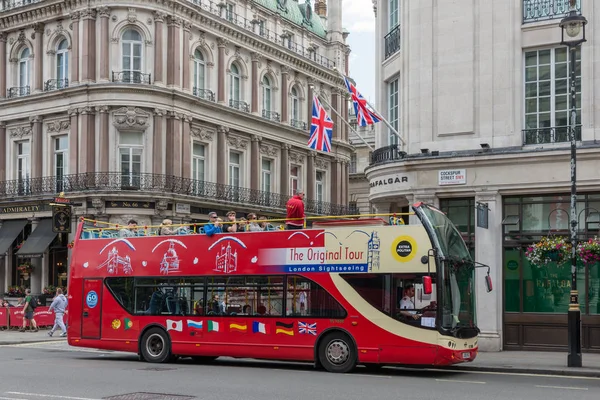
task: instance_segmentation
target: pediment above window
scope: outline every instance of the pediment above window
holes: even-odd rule
[[[122,108],[115,110],[113,114],[113,124],[118,130],[139,131],[143,131],[149,127],[150,121],[152,114],[140,108],[134,107],[122,107]]]

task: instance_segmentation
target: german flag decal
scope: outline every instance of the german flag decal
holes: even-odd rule
[[[294,334],[294,323],[289,323],[289,324],[277,321],[276,324],[276,334],[283,334],[293,336]]]

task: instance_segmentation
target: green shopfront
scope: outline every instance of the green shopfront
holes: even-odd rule
[[[504,349],[537,349],[564,348],[567,343],[567,314],[571,284],[571,273],[570,262],[559,265],[555,262],[542,267],[530,264],[525,256],[525,252],[530,245],[549,235],[569,237],[570,205],[570,195],[556,195],[503,197],[503,239],[504,345]],[[600,352],[600,264],[586,265],[578,263],[577,280],[582,318],[582,346],[584,350]],[[579,194],[577,204],[578,226],[578,237],[580,241],[598,236],[600,216],[600,194]]]

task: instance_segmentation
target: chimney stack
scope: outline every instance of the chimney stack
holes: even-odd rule
[[[327,7],[326,0],[315,0],[314,7],[314,11],[318,16],[322,17],[326,17],[327,15]]]

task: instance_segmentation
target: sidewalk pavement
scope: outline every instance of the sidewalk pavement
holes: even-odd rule
[[[558,352],[514,351],[505,351],[503,352],[480,352],[473,362],[447,367],[435,367],[439,369],[458,371],[467,371],[538,374],[600,378],[600,354],[583,353],[582,358],[584,365],[580,368],[567,367],[567,351]],[[30,344],[44,342],[66,341],[66,337],[60,337],[60,329],[51,337],[47,336],[48,329],[40,329],[39,332],[20,332],[16,330],[8,330],[0,331],[0,345]]]
[[[13,329],[0,331],[0,345],[10,345],[34,343],[60,341],[66,341],[67,337],[60,337],[61,331],[59,328],[55,333],[54,331],[53,337],[48,336],[49,329],[42,328],[37,332],[30,332],[32,331],[21,332],[17,329]]]
[[[448,370],[458,370],[488,372],[515,373],[538,374],[569,376],[588,377],[600,378],[600,354],[582,353],[582,367],[578,368],[567,366],[567,360],[568,354],[566,350],[557,352],[519,351],[487,352],[479,352],[476,358],[473,362],[442,368]]]

